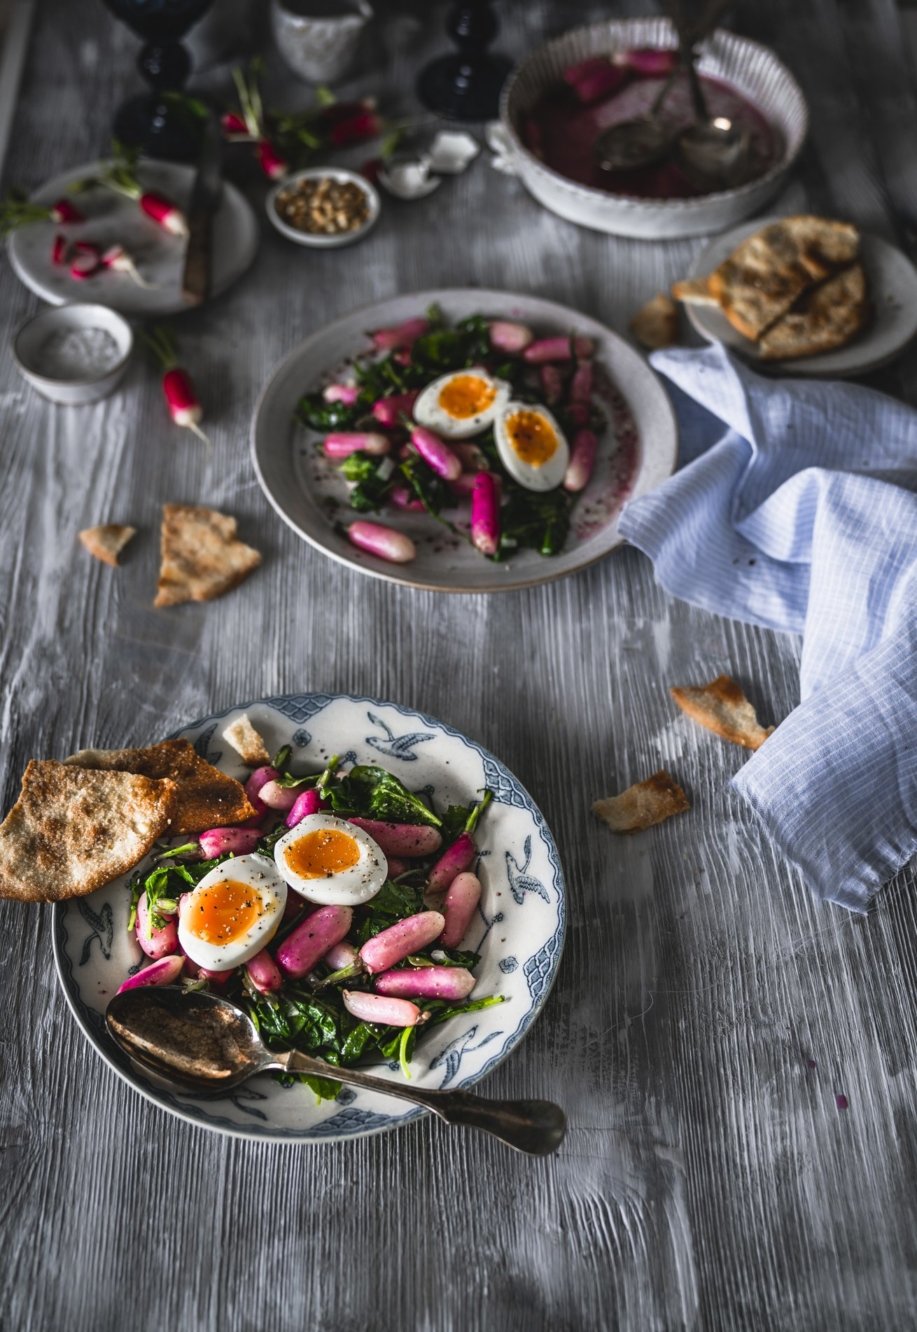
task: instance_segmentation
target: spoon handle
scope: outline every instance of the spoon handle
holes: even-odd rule
[[[540,1100],[497,1100],[478,1096],[462,1090],[445,1091],[414,1087],[402,1082],[379,1078],[356,1069],[334,1066],[296,1051],[278,1057],[289,1072],[313,1074],[408,1101],[428,1109],[450,1124],[462,1124],[489,1133],[515,1149],[533,1155],[547,1155],[558,1149],[566,1133],[566,1120],[563,1110],[554,1103]]]

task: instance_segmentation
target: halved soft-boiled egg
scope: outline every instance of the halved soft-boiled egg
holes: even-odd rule
[[[522,486],[533,491],[546,491],[559,486],[564,479],[569,459],[569,450],[567,442],[553,415],[542,405],[510,401],[500,411],[495,422],[495,438],[500,458],[510,476]]]
[[[189,958],[199,966],[216,971],[228,970],[249,960],[267,945],[279,926],[287,900],[287,886],[269,859],[257,853],[225,860],[204,876],[192,891],[181,898],[177,933],[181,946]]]
[[[389,870],[386,857],[375,841],[362,829],[333,815],[315,814],[306,817],[276,842],[274,852],[277,868],[288,884],[309,901],[324,905],[357,905],[375,896],[384,884]]]
[[[482,368],[476,367],[443,375],[425,387],[416,400],[413,411],[415,421],[448,439],[463,439],[478,434],[492,424],[499,410],[509,397],[510,387],[505,381],[495,378]]]

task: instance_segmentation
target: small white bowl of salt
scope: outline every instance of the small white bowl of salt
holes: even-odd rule
[[[133,348],[133,334],[129,323],[115,311],[97,304],[71,304],[46,309],[28,321],[18,330],[13,342],[13,354],[20,372],[43,396],[58,404],[79,405],[97,401],[112,392],[124,374]]]

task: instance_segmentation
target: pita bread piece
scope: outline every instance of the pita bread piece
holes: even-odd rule
[[[677,341],[678,333],[678,310],[675,301],[666,293],[660,292],[637,311],[630,324],[631,331],[639,343],[646,348],[652,350],[669,347]]]
[[[79,531],[79,539],[88,552],[97,559],[111,566],[117,566],[119,562],[118,557],[121,551],[136,533],[137,529],[129,525],[115,524],[103,524]]]
[[[222,737],[240,756],[246,765],[253,768],[263,765],[269,765],[271,760],[270,754],[261,735],[253,725],[246,713],[223,730]]]
[[[646,829],[690,808],[690,803],[684,791],[665,770],[660,770],[644,781],[633,785],[618,795],[598,800],[592,806],[594,812],[615,832],[626,833]]]
[[[756,751],[773,731],[774,727],[763,728],[759,723],[754,708],[738,685],[729,676],[721,675],[706,685],[698,687],[672,687],[669,692],[680,708],[695,721],[726,740]]]
[[[167,503],[163,508],[161,535],[161,566],[154,606],[165,607],[192,601],[209,601],[226,593],[243,581],[262,562],[260,553],[236,538],[237,521],[233,518],[206,507]]]
[[[766,360],[778,360],[811,356],[846,345],[868,325],[870,314],[866,276],[861,264],[854,265],[804,293],[797,305],[767,330],[757,344],[759,355]]]
[[[52,761],[30,761],[26,769],[19,798],[0,827],[0,897],[37,901],[54,901],[86,895],[136,866],[163,835],[172,830],[171,817],[175,800],[175,784],[168,780],[154,780],[127,772],[91,771]]]
[[[168,740],[145,748],[114,750],[84,750],[68,758],[65,763],[83,768],[136,773],[152,779],[170,779],[176,784],[172,831],[178,834],[192,834],[211,828],[241,823],[257,813],[246,795],[242,785],[202,758],[188,740]]]

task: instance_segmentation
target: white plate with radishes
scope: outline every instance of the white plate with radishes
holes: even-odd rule
[[[476,852],[473,868],[483,891],[462,945],[477,954],[471,1000],[483,996],[487,1006],[446,1017],[419,1034],[410,1059],[410,1077],[417,1086],[449,1089],[473,1085],[503,1060],[524,1036],[546,1000],[558,968],[565,934],[565,889],[557,849],[542,814],[516,777],[485,749],[447,725],[400,705],[347,695],[305,694],[268,698],[201,719],[177,733],[192,741],[201,755],[231,775],[245,780],[246,768],[222,736],[227,726],[246,714],[273,754],[289,745],[289,763],[306,770],[324,767],[335,754],[343,764],[380,765],[439,811],[478,801],[485,790],[493,797],[473,833]],[[58,975],[67,1000],[88,1041],[121,1078],[164,1110],[200,1126],[246,1139],[292,1142],[336,1141],[395,1128],[425,1112],[383,1095],[344,1087],[336,1100],[319,1100],[307,1085],[282,1086],[271,1074],[260,1074],[230,1094],[214,1098],[176,1092],[157,1084],[115,1045],[105,1030],[104,1015],[109,999],[144,959],[129,922],[131,907],[130,876],[123,876],[84,898],[56,903],[53,918],[53,946]],[[404,1076],[397,1058],[372,1067],[383,1078],[398,1080]],[[138,868],[149,873],[153,859]]]
[[[111,161],[90,162],[57,176],[35,191],[22,210],[23,222],[10,234],[9,253],[12,267],[23,283],[44,300],[57,305],[78,301],[92,301],[136,317],[169,317],[189,307],[181,292],[187,233],[186,211],[196,173],[191,167],[144,159],[125,175],[121,187],[105,184],[83,186],[83,182],[109,180],[113,174]],[[236,188],[224,181],[220,203],[212,221],[211,294],[217,296],[228,288],[250,267],[258,246],[258,224],[250,205]]]
[[[625,501],[650,491],[670,475],[675,465],[677,436],[672,407],[658,377],[634,349],[599,322],[551,300],[492,290],[446,289],[402,295],[354,312],[315,332],[289,354],[263,390],[255,411],[251,444],[255,470],[265,494],[284,521],[325,555],[373,577],[439,591],[492,592],[531,586],[579,571],[623,543],[617,525]],[[443,371],[490,380],[495,396],[509,391],[505,409],[530,408],[557,425],[572,468],[579,446],[576,413],[586,411],[583,433],[593,435],[591,470],[583,484],[570,484],[570,470],[537,489],[548,498],[569,492],[563,515],[567,530],[548,555],[522,541],[506,542],[506,516],[514,499],[525,506],[527,491],[509,485],[491,441],[500,436],[500,418],[472,438],[456,434],[443,452],[472,458],[489,450],[484,464],[471,461],[462,476],[432,478],[429,467],[441,466],[442,431],[418,430],[417,416],[424,393]],[[402,474],[422,446],[426,454],[415,463],[424,483],[444,481],[453,496],[436,516],[409,497],[407,506],[397,508]],[[359,447],[354,461],[370,470],[373,456],[384,455],[370,482],[390,489],[381,506],[358,512],[353,508],[352,459],[339,456],[360,433],[371,443]],[[488,554],[487,533],[476,529],[474,491],[483,472],[499,481],[495,526],[503,522],[499,549]],[[443,358],[433,371],[430,340],[465,327],[476,320],[485,342],[471,343],[459,364]],[[347,403],[328,396],[352,391],[362,389],[343,428],[331,422],[323,431],[304,398],[347,413]],[[575,400],[585,368],[590,381],[586,403]],[[401,408],[394,421],[383,410],[394,403]],[[404,377],[393,362],[404,355]],[[410,397],[414,420],[401,405]],[[522,340],[509,350],[506,334]],[[411,381],[406,395],[399,377]]]

